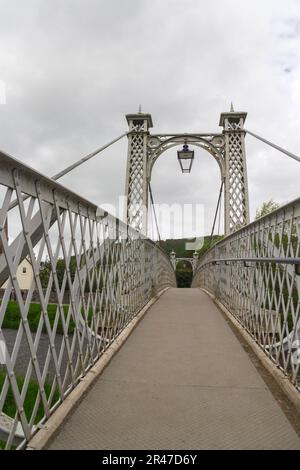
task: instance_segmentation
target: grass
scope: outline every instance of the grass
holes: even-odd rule
[[[34,380],[30,380],[27,390],[26,396],[24,402],[24,409],[27,420],[30,420],[34,407],[37,396],[39,391],[38,384]],[[3,410],[4,413],[13,418],[14,418],[16,411],[16,407],[11,387],[9,386],[4,405]],[[36,424],[43,418],[44,414],[44,409],[42,403],[40,403],[36,415],[34,422]],[[20,393],[21,391],[25,380],[23,376],[17,376],[17,382]],[[2,390],[6,375],[6,373],[0,370],[0,393]],[[47,398],[50,396],[51,389],[51,385],[45,382],[44,387]],[[55,390],[50,406],[57,402],[59,398],[58,390]],[[0,445],[1,447],[1,440]]]
[[[14,301],[9,301],[6,310],[2,327],[4,329],[18,329],[21,321],[21,316],[18,303]],[[30,420],[39,391],[38,385],[34,380],[30,380],[27,389],[26,396],[24,402],[24,409],[27,420]],[[30,304],[27,317],[29,326],[31,331],[37,331],[41,315],[41,305],[37,303]],[[11,387],[9,387],[3,408],[3,412],[14,419],[16,411],[16,407]],[[57,304],[49,304],[47,307],[49,321],[52,328],[54,324],[57,308]],[[44,409],[42,403],[40,403],[35,417],[34,424],[40,422],[44,415]],[[17,376],[17,382],[20,393],[25,380],[23,376]],[[5,380],[6,373],[0,370],[0,394]],[[50,407],[54,405],[59,400],[59,391],[55,390]],[[75,322],[70,318],[68,329],[68,333],[73,333],[75,329]],[[44,386],[46,397],[49,398],[51,390],[51,385],[45,382]],[[63,331],[61,318],[59,318],[56,332],[63,335]],[[63,305],[64,314],[66,319],[68,313],[69,305]],[[88,321],[90,325],[92,317],[92,310],[90,307],[88,315]],[[0,440],[0,449],[4,449],[6,444],[3,440]],[[45,325],[43,325],[43,331],[46,331]]]
[[[13,329],[18,329],[21,320],[21,316],[19,308],[18,303],[14,301],[9,301],[7,307],[2,326],[2,328]],[[37,331],[38,326],[41,315],[41,305],[37,303],[31,303],[29,309],[27,318],[29,325],[31,331]],[[53,327],[57,308],[57,304],[48,304],[47,308],[48,316],[50,323],[51,327]],[[75,328],[74,320],[70,319],[68,330],[69,333],[73,333]],[[59,318],[57,329],[57,333],[63,334],[63,330],[61,318]],[[67,316],[69,305],[63,305],[64,314],[66,319]],[[43,326],[43,333],[46,329],[45,323]]]
[[[6,442],[2,440],[0,440],[0,450],[5,450]],[[11,445],[10,450],[16,450],[16,446],[15,445]]]
[[[21,316],[18,303],[15,301],[9,301],[6,310],[2,327],[4,329],[18,329],[21,320]],[[27,317],[28,323],[31,331],[33,332],[37,331],[38,326],[41,315],[41,305],[38,303],[31,303],[29,309]],[[47,309],[49,321],[52,329],[54,324],[57,308],[57,304],[48,304]],[[75,329],[75,324],[72,317],[69,322],[68,331],[69,334],[73,333]],[[63,334],[63,328],[62,324],[61,317],[59,317],[57,328],[57,334]],[[63,305],[64,314],[66,319],[68,313],[69,305]],[[91,324],[92,314],[92,308],[90,308],[88,315],[88,323]],[[46,332],[46,327],[44,323],[43,328],[43,332]],[[82,308],[82,314],[84,311]]]

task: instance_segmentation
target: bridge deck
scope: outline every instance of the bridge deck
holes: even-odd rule
[[[152,307],[68,421],[51,445],[51,449],[272,449],[300,449],[300,440],[296,433],[244,350],[219,311],[207,295],[197,289],[169,289]]]

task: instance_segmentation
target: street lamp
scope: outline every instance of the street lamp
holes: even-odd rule
[[[181,168],[182,173],[190,173],[191,171],[192,166],[194,157],[194,152],[193,150],[189,150],[189,148],[186,142],[185,142],[183,146],[183,150],[177,151],[178,160]]]

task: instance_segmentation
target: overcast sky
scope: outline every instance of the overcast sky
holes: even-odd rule
[[[125,113],[136,112],[140,103],[144,112],[151,112],[154,124],[153,132],[218,132],[219,113],[229,110],[231,100],[236,110],[249,112],[245,127],[300,155],[300,0],[294,0],[209,0],[36,0],[0,0],[0,78],[6,85],[6,104],[0,105],[0,148],[48,175],[52,175],[91,151],[126,131]],[[181,175],[174,148],[161,156],[154,167],[152,184],[155,203],[205,204],[205,231],[209,232],[214,214],[220,182],[219,170],[213,158],[203,150],[196,148],[195,163],[191,175]],[[247,136],[246,141],[251,217],[262,202],[271,198],[281,203],[299,197],[300,164]],[[125,139],[60,181],[64,184],[97,204],[117,203],[118,197],[124,193],[127,144]],[[167,227],[160,227],[163,234]]]

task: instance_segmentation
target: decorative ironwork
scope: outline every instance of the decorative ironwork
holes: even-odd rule
[[[204,288],[215,296],[218,301],[226,307],[248,332],[270,358],[287,376],[296,387],[300,390],[300,278],[299,274],[300,258],[300,199],[286,205],[239,230],[214,245],[200,260],[191,286]]]
[[[193,273],[195,272],[198,262],[198,254],[197,252],[193,253],[193,257],[191,258],[186,257],[182,258],[180,258],[176,257],[176,252],[175,254],[174,249],[170,254],[170,261],[175,271],[176,271],[177,265],[182,262],[186,262],[189,263],[192,269]]]
[[[225,185],[224,198],[224,228],[226,236],[249,222],[248,182],[247,176],[244,138],[245,132],[243,127],[246,117],[246,113],[235,112],[232,107],[230,112],[221,114],[219,125],[223,127],[223,132],[218,134],[150,134],[149,129],[152,125],[151,115],[138,113],[126,116],[129,124],[129,142],[126,191],[127,197],[127,204],[126,215],[128,223],[138,230],[147,233],[148,183],[151,179],[151,175],[153,166],[159,156],[171,148],[183,144],[201,147],[210,153],[219,165],[221,178]]]
[[[225,235],[228,235],[234,231],[250,222],[249,211],[248,184],[246,163],[244,137],[245,133],[244,128],[244,124],[247,114],[233,111],[233,107],[229,113],[222,113],[220,119],[220,125],[224,128],[223,132],[225,136],[225,176],[224,180],[225,186],[225,214],[224,218],[225,226]]]
[[[130,133],[128,137],[129,140],[126,185],[126,193],[127,197],[126,210],[126,220],[129,225],[146,234],[147,232],[147,219],[148,197],[147,166],[147,138],[149,133],[148,129],[152,126],[152,117],[147,114],[140,113],[126,116]]]
[[[190,173],[191,171],[192,166],[194,158],[194,151],[190,150],[187,144],[188,143],[184,143],[182,150],[177,152],[178,159],[182,173]]]
[[[13,446],[22,447],[60,404],[123,329],[151,298],[166,287],[176,285],[174,270],[168,258],[153,242],[145,238],[138,232],[61,185],[26,166],[4,153],[0,153],[0,238],[1,242],[0,265],[0,286],[6,283],[0,306],[0,430],[0,444],[9,449]],[[30,260],[33,275],[28,291],[21,291],[17,275],[17,268],[25,257]],[[17,206],[10,211],[11,203],[16,199]],[[136,146],[140,145],[137,137]],[[6,230],[8,219],[8,235]],[[9,328],[13,324],[16,329]]]

